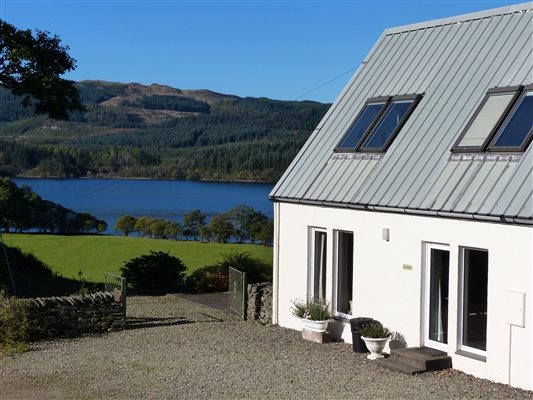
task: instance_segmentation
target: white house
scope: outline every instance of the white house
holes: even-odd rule
[[[533,3],[529,3],[390,29],[386,30],[270,194],[275,209],[274,322],[282,326],[300,330],[302,324],[290,311],[293,299],[317,296],[330,300],[336,316],[328,330],[351,344],[350,317],[374,317],[404,338],[403,346],[425,346],[445,351],[452,359],[453,367],[472,375],[533,390],[533,144]]]

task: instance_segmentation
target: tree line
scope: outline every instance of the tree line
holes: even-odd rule
[[[107,230],[107,223],[88,213],[83,212],[79,213],[64,207],[59,204],[43,199],[32,190],[30,186],[24,185],[18,187],[10,178],[0,178],[0,230],[7,232],[13,231],[20,232],[27,230],[36,230],[42,233],[73,234],[91,233],[99,233]]]
[[[21,175],[67,178],[126,173],[130,170],[138,171],[143,168],[159,165],[161,161],[158,155],[139,149],[123,147],[121,148],[113,147],[103,150],[62,146],[42,146],[22,143],[17,141],[0,141],[0,175],[16,176]]]
[[[0,137],[6,137],[0,145],[0,174],[15,176],[66,177],[139,177],[157,179],[252,181],[276,182],[330,106],[322,103],[280,101],[262,98],[238,98],[228,96],[208,103],[188,97],[160,95],[140,95],[136,100],[122,100],[111,106],[101,104],[117,96],[125,96],[129,85],[104,82],[81,82],[77,84],[85,110],[72,112],[69,121],[51,121],[42,116],[31,116],[9,92],[0,90]],[[146,122],[143,116],[147,109],[157,111],[180,110],[186,112],[177,117],[166,113],[161,118]],[[139,155],[122,164],[109,157],[110,153],[123,151],[130,153],[137,151]]]
[[[238,205],[227,212],[216,215],[208,222],[205,214],[198,209],[193,210],[185,214],[183,223],[148,217],[134,217],[126,214],[118,219],[114,229],[127,236],[136,232],[138,236],[162,239],[176,239],[180,237],[193,240],[208,241],[214,241],[222,243],[226,243],[233,240],[238,243],[250,242],[271,245],[273,240],[273,221],[265,215],[251,207],[244,205]]]

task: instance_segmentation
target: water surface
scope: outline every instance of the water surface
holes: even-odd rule
[[[118,234],[112,228],[121,215],[147,216],[182,222],[184,215],[191,210],[199,209],[209,217],[229,210],[239,204],[246,204],[262,212],[271,218],[273,214],[273,206],[267,197],[273,186],[272,184],[213,182],[174,181],[156,180],[88,179],[35,179],[15,178],[17,185],[27,184],[44,199],[53,201],[78,212],[88,212],[108,222],[108,234]]]

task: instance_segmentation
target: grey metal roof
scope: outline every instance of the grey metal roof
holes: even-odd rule
[[[310,137],[270,194],[272,200],[411,213],[485,219],[530,225],[533,221],[533,143],[523,155],[491,154],[452,156],[450,150],[489,88],[531,84],[533,80],[533,2],[386,30]],[[353,154],[336,156],[333,151],[368,97],[424,93],[423,98],[384,156]]]

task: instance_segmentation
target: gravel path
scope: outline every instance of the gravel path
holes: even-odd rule
[[[171,296],[159,297],[128,297],[128,313],[130,329],[120,332],[74,339],[63,339],[36,343],[29,352],[12,357],[0,356],[0,399],[7,399],[258,399],[494,399],[532,399],[533,393],[478,379],[452,370],[443,372],[409,376],[381,369],[366,359],[365,355],[353,353],[350,345],[342,343],[320,345],[302,340],[300,332],[274,327],[266,327],[254,322],[241,322],[236,317],[214,309]]]

